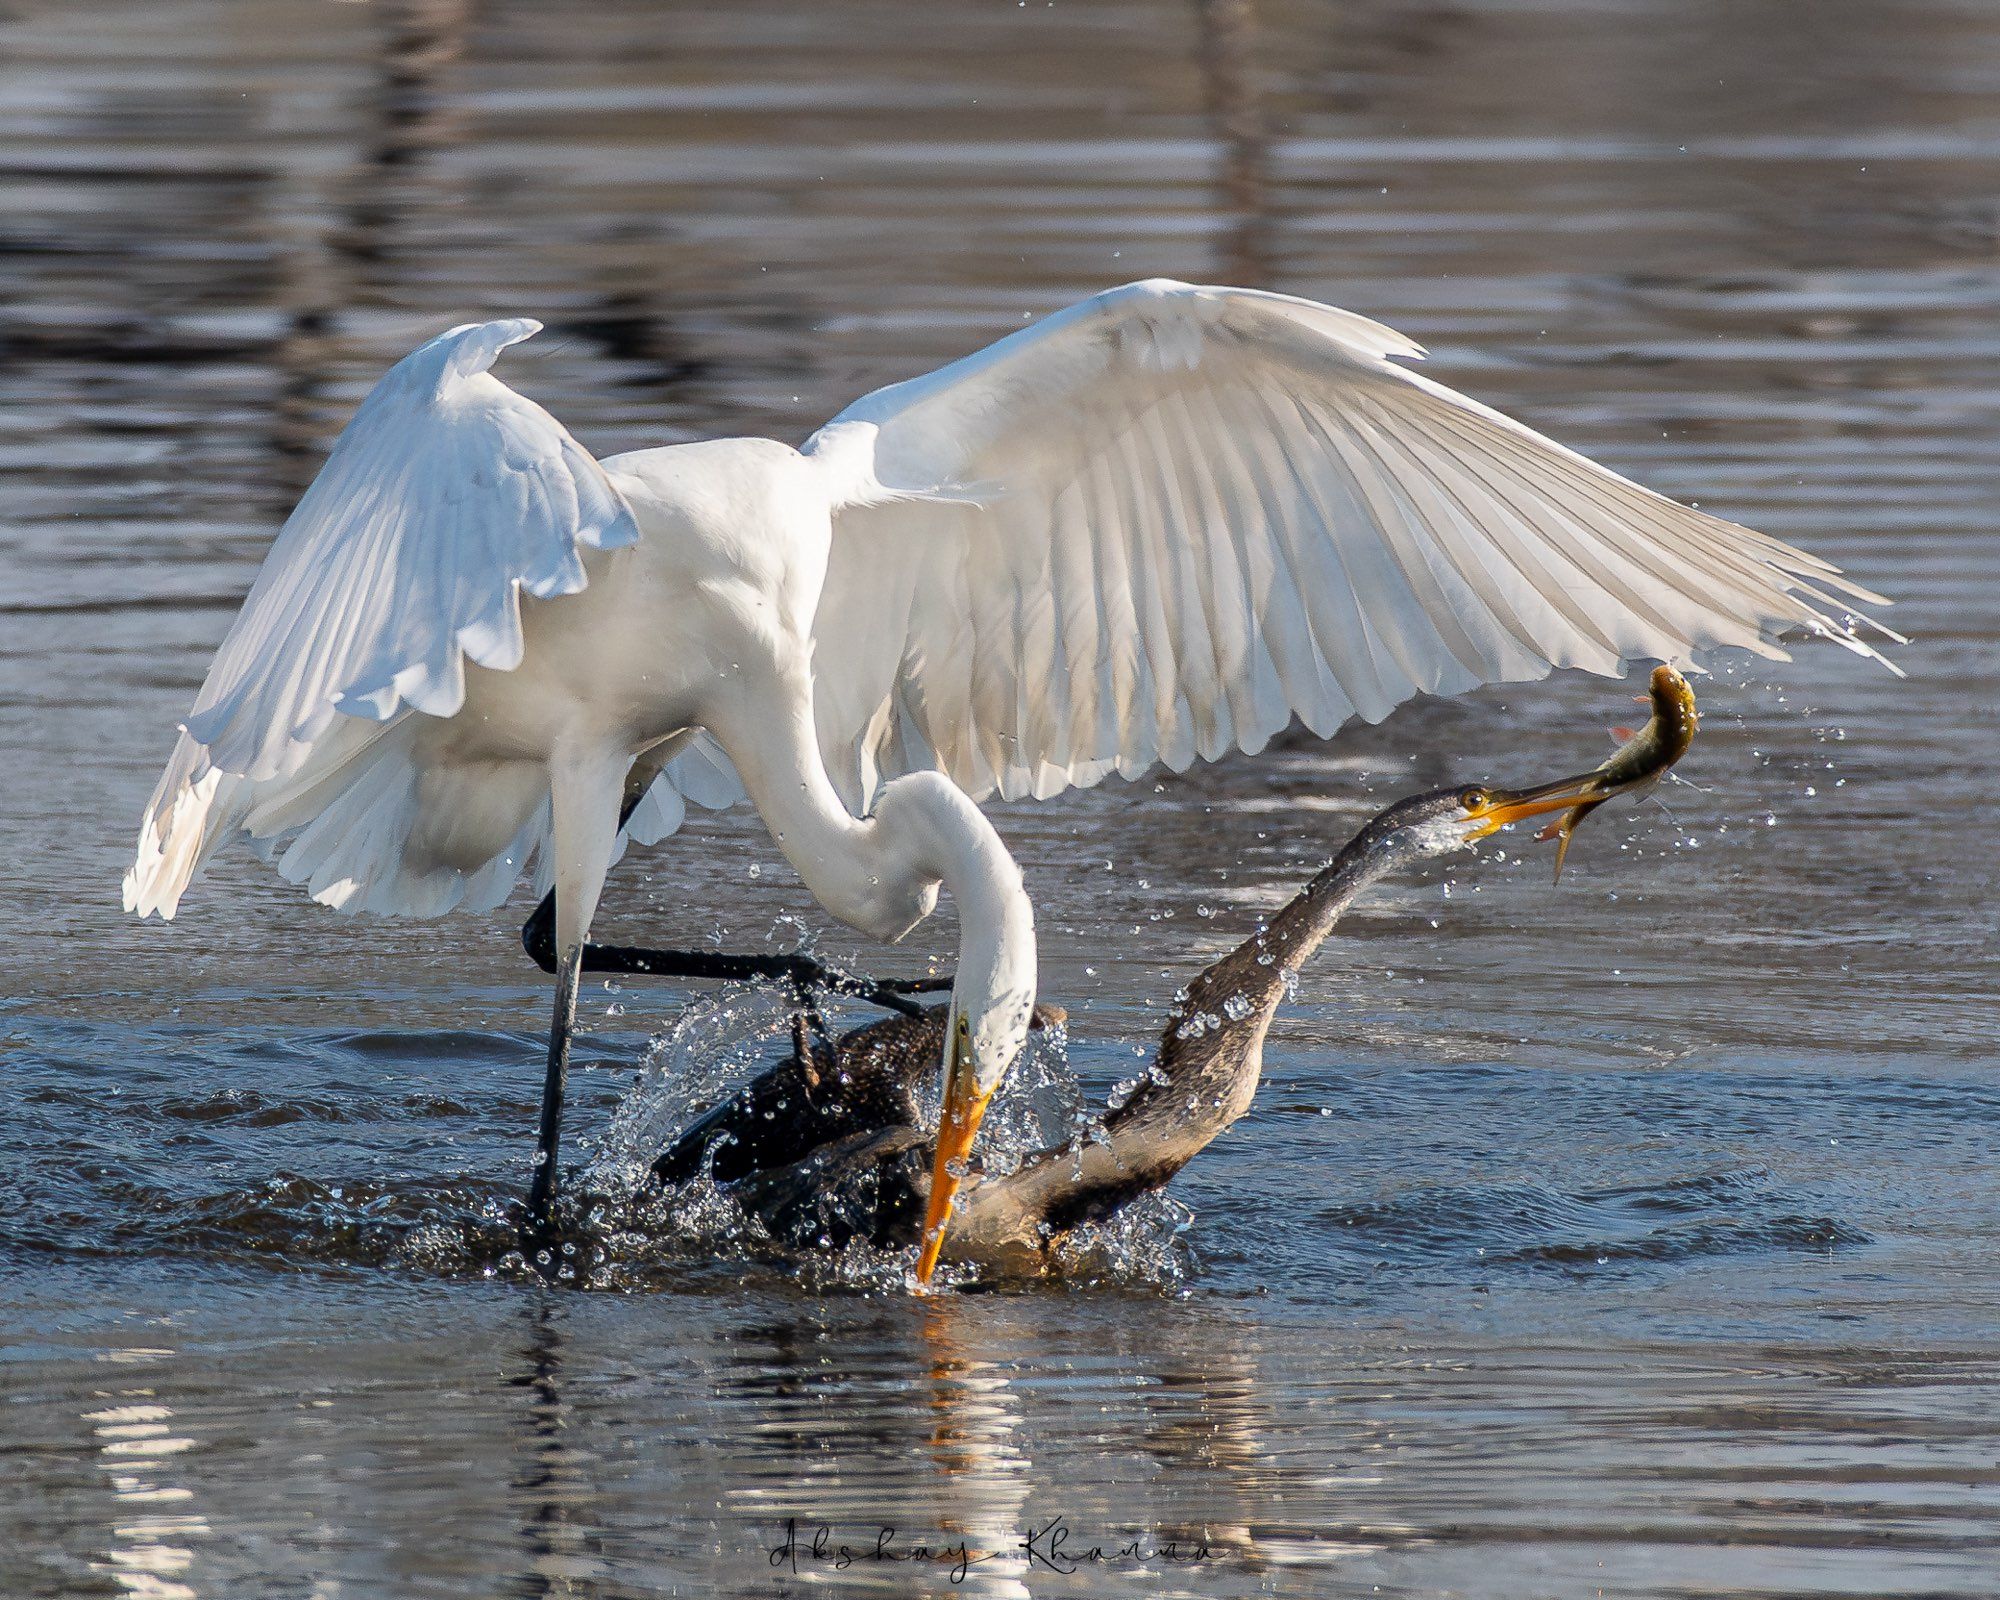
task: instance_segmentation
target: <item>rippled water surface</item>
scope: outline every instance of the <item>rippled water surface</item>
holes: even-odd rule
[[[1995,937],[2000,456],[2000,12],[1955,0],[1603,0],[729,5],[25,0],[0,21],[0,745],[5,752],[0,1244],[0,1594],[359,1598],[952,1592],[1067,1595],[1983,1595],[2000,1589],[2000,1199]],[[1150,273],[1268,284],[1366,311],[1425,341],[1437,373],[1655,485],[1819,550],[1896,599],[1906,680],[1822,646],[1786,666],[1717,662],[1689,784],[1585,831],[1560,889],[1519,848],[1382,888],[1322,953],[1273,1035],[1257,1106],[1102,1263],[1066,1285],[931,1300],[793,1268],[689,1214],[593,1290],[551,1292],[507,1269],[500,1218],[526,1182],[546,994],[506,915],[410,925],[337,920],[242,856],[219,864],[172,927],[122,918],[116,878],[169,737],[271,534],[353,403],[391,359],[448,322],[506,311],[550,324],[507,370],[600,453],[717,432],[802,436],[843,403],[1100,286]],[[1170,994],[1390,797],[1452,778],[1534,778],[1594,756],[1625,690],[1563,679],[1405,711],[1336,741],[998,814],[1041,908],[1044,993],[1071,1008],[1070,1065],[1093,1095],[1130,1071]],[[752,819],[710,816],[614,876],[608,927],[763,948],[804,912],[830,950],[903,971],[953,949],[949,916],[889,959],[823,927]],[[640,1124],[663,1080],[647,1046],[688,994],[593,989],[574,1102],[584,1145]]]

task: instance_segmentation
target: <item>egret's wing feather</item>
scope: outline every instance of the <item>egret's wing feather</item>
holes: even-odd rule
[[[1295,717],[1324,735],[1355,714],[1373,722],[1412,695],[1541,676],[1557,665],[1618,673],[1627,661],[1727,644],[1781,657],[1772,635],[1799,627],[1872,655],[1848,603],[1879,601],[1813,556],[1652,493],[1401,364],[1423,352],[1399,334],[1352,314],[1282,295],[1152,281],[1101,294],[929,375],[864,396],[806,444],[829,475],[836,535],[815,633],[817,716],[830,771],[853,804],[897,771],[937,764],[976,796],[1036,794],[1260,746]]]
[[[280,810],[295,809],[295,793],[318,792],[325,783],[312,759],[340,714],[385,726],[409,710],[451,716],[464,700],[464,660],[511,670],[523,656],[519,594],[545,598],[577,592],[586,584],[580,548],[617,548],[639,537],[630,512],[598,465],[547,412],[493,378],[488,370],[503,349],[539,331],[539,323],[521,319],[453,328],[398,362],[364,400],[279,535],[212,665],[141,825],[137,859],[125,883],[128,908],[171,914],[195,869],[231,831]],[[383,805],[376,812],[405,817],[408,809]]]
[[[578,547],[613,548],[638,538],[632,517],[598,465],[547,412],[488,375],[500,350],[537,332],[539,323],[520,319],[455,328],[399,361],[365,399],[277,539],[195,702],[185,727],[218,769],[261,780],[294,770],[337,711],[385,721],[405,705],[439,716],[454,713],[464,697],[463,658],[504,671],[518,665],[522,650],[519,593],[545,598],[577,592],[586,582]]]
[[[720,745],[704,730],[694,730],[652,778],[621,831],[619,855],[627,839],[645,846],[658,843],[681,827],[689,802],[709,810],[721,810],[747,797],[733,763]]]

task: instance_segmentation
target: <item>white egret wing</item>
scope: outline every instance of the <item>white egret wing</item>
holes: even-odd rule
[[[1613,675],[1635,658],[1685,659],[1694,649],[1727,644],[1782,657],[1770,635],[1799,627],[1872,655],[1846,602],[1877,600],[1816,557],[1657,495],[1402,365],[1420,346],[1352,313],[1284,295],[1152,280],[1097,295],[935,373],[864,396],[805,445],[829,472],[836,511],[832,557],[815,628],[816,711],[829,768],[849,801],[861,805],[894,772],[936,764],[977,797],[1035,795],[1261,746],[1294,717],[1324,735],[1355,714],[1373,722],[1418,692],[1445,694],[1574,665]]]
[[[337,711],[383,722],[404,706],[447,717],[463,703],[463,659],[507,671],[522,659],[519,593],[545,598],[577,592],[586,582],[577,547],[614,548],[638,539],[630,513],[598,465],[553,417],[488,374],[501,350],[540,331],[538,321],[516,319],[455,327],[399,361],[364,400],[275,542],[242,609],[226,636],[185,726],[216,768],[257,780],[295,770]]]
[[[630,512],[599,466],[551,415],[489,375],[498,353],[540,330],[532,319],[454,327],[399,361],[365,398],[274,542],[245,603],[225,637],[141,824],[137,858],[124,886],[127,908],[170,916],[200,862],[240,826],[264,841],[306,839],[310,847],[287,857],[288,871],[310,874],[322,899],[361,904],[369,883],[350,860],[381,828],[349,828],[368,839],[337,841],[331,819],[315,819],[303,796],[331,803],[330,774],[344,783],[348,810],[386,788],[398,769],[385,760],[368,784],[349,781],[372,735],[408,709],[449,717],[463,704],[465,659],[502,671],[519,666],[523,651],[519,596],[546,598],[581,591],[587,579],[578,549],[627,546],[639,537]],[[394,849],[373,851],[380,909],[426,908],[466,892],[460,873],[412,898],[395,889]],[[408,832],[409,806],[381,798],[377,813]],[[334,729],[337,713],[361,721]]]

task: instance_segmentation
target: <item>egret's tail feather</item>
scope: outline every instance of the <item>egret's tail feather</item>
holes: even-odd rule
[[[406,715],[382,724],[359,718],[337,718],[300,767],[284,776],[256,779],[216,769],[204,747],[183,734],[146,810],[134,864],[123,881],[126,910],[171,919],[189,885],[213,852],[239,835],[316,899],[341,911],[432,917],[460,907],[488,911],[503,903],[532,861],[537,894],[549,888],[550,791],[547,766],[534,760],[448,760],[425,741],[438,722]],[[653,844],[679,828],[688,802],[719,809],[742,796],[741,781],[718,745],[698,734],[658,772],[615,847],[621,855],[627,838]]]
[[[210,766],[203,748],[184,732],[154,791],[141,822],[135,861],[123,879],[123,901],[126,911],[172,919],[184,892],[213,851],[235,832],[248,801],[245,780]]]
[[[422,762],[415,747],[415,725],[406,722],[315,778],[252,810],[245,822],[253,840],[289,881],[306,885],[314,898],[337,909],[387,915],[435,917],[462,905],[489,910],[504,901],[530,859],[544,850],[548,834],[548,786],[545,768],[534,762],[460,763]]]
[[[232,838],[242,834],[291,881],[306,885],[314,898],[339,910],[410,916],[437,916],[462,904],[488,910],[504,901],[529,860],[543,848],[548,830],[548,789],[543,769],[537,763],[443,764],[419,760],[413,723],[402,718],[385,726],[354,719],[341,721],[301,768],[280,778],[256,780],[215,769],[203,748],[184,733],[142,821],[137,856],[123,883],[126,909],[171,919],[184,892],[210,856]]]

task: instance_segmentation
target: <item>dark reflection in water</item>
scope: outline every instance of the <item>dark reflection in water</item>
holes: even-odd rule
[[[519,1390],[526,1407],[512,1488],[521,1510],[521,1541],[527,1557],[521,1566],[528,1593],[555,1598],[591,1592],[591,1580],[603,1572],[602,1543],[591,1515],[590,1453],[580,1445],[562,1387],[564,1342],[561,1307],[544,1299],[527,1310],[528,1334],[519,1371],[506,1381]]]
[[[5,1066],[0,1587],[11,1599],[836,1593],[1985,1596],[2000,1555],[1995,866],[2000,309],[2000,15],[1943,0],[1472,6],[1290,0],[749,4],[30,0],[0,22],[0,742],[6,750]],[[453,321],[532,313],[549,326],[506,370],[600,453],[718,432],[800,437],[861,390],[923,370],[1094,288],[1155,272],[1301,291],[1381,317],[1430,345],[1438,373],[1654,484],[1823,551],[1898,600],[1903,682],[1827,651],[1716,674],[1692,783],[1582,839],[1560,891],[1521,853],[1382,891],[1319,962],[1273,1039],[1258,1107],[1175,1185],[1195,1220],[1181,1245],[1065,1287],[917,1301],[791,1272],[690,1212],[590,1293],[544,1296],[506,1268],[504,1205],[525,1183],[544,993],[506,918],[354,925],[321,912],[246,858],[222,862],[171,928],[121,917],[116,878],[170,733],[274,529],[358,397],[392,359]],[[1073,1066],[1095,1090],[1127,1074],[1168,996],[1388,796],[1458,777],[1536,776],[1620,719],[1611,685],[1563,680],[1407,709],[1382,728],[998,816],[1038,899],[1047,991],[1073,1011]],[[761,944],[803,897],[752,820],[723,814],[617,872],[605,913],[613,929]],[[673,993],[592,991],[577,1084],[581,1129],[600,1137]],[[979,1552],[969,1565],[772,1563],[787,1526]],[[1054,1572],[1019,1543],[1056,1517],[1079,1544],[1199,1544],[1213,1559]],[[951,949],[948,917],[896,963]]]
[[[1268,287],[1271,219],[1268,189],[1270,138],[1256,80],[1256,19],[1252,0],[1201,0],[1200,58],[1204,72],[1206,101],[1215,140],[1224,150],[1218,209],[1231,223],[1215,266],[1217,280],[1245,287]]]

